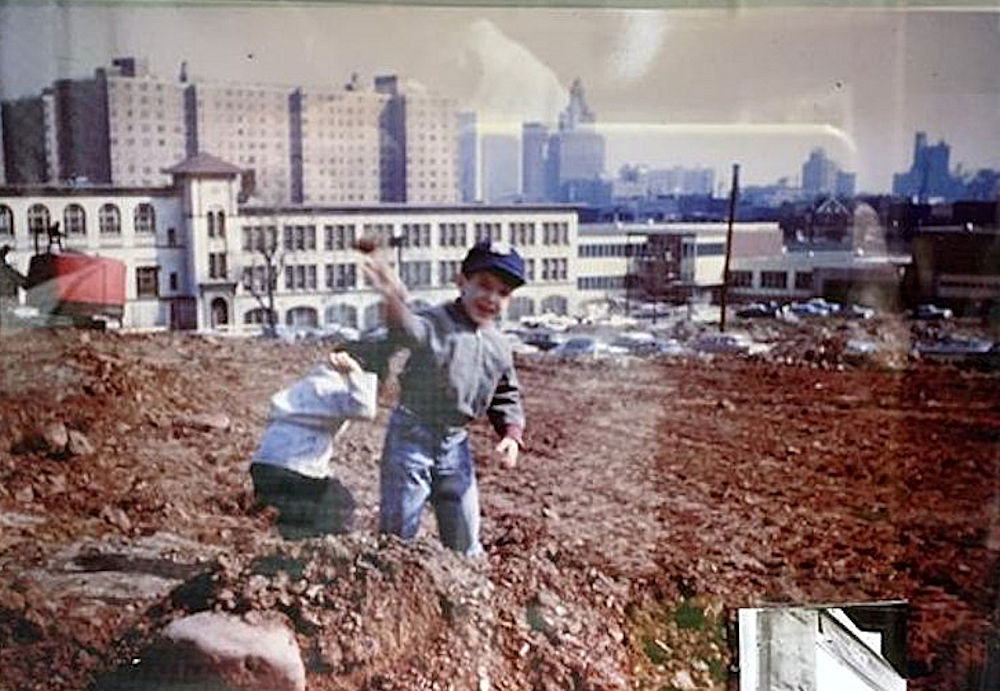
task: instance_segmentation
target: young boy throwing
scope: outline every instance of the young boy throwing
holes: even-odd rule
[[[480,555],[478,490],[468,442],[467,424],[485,413],[501,438],[495,450],[505,468],[515,468],[525,422],[510,346],[495,327],[514,289],[525,283],[523,261],[516,251],[501,242],[475,244],[466,255],[457,278],[459,298],[416,314],[407,307],[407,291],[391,268],[381,259],[370,255],[363,269],[376,290],[384,297],[391,340],[410,351],[410,357],[400,377],[400,400],[390,419],[381,462],[379,531],[411,539],[417,532],[423,507],[429,499],[435,510],[442,543],[468,556]]]

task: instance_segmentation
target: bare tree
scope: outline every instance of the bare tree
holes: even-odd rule
[[[255,228],[250,239],[253,256],[250,266],[244,268],[243,285],[259,303],[263,314],[263,330],[265,337],[277,337],[277,320],[274,305],[274,298],[280,276],[284,270],[284,252],[279,250],[276,225]]]

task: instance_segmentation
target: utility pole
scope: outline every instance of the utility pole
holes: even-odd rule
[[[728,286],[730,282],[730,263],[734,220],[738,195],[739,164],[734,164],[733,169],[731,190],[729,204],[728,223],[722,286],[720,296],[720,333],[725,331]]]

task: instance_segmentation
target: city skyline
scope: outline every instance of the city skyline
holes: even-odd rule
[[[1000,29],[997,12],[834,10],[661,11],[288,6],[73,6],[37,3],[0,5],[0,95],[4,100],[37,93],[54,79],[84,77],[122,54],[148,59],[152,73],[173,79],[186,59],[191,79],[340,87],[357,71],[365,82],[377,74],[393,74],[456,100],[462,110],[473,110],[491,131],[520,131],[523,121],[554,123],[568,99],[569,83],[580,76],[600,131],[607,139],[607,174],[614,176],[622,164],[713,167],[721,182],[733,163],[741,163],[741,181],[763,185],[784,177],[794,180],[812,148],[821,147],[846,171],[856,172],[859,192],[888,192],[893,175],[910,167],[913,135],[918,130],[952,145],[952,161],[968,170],[1000,166],[1000,116],[997,112]],[[230,36],[233,22],[240,23],[240,37]]]

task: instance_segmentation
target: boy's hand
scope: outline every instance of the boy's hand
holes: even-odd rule
[[[362,271],[371,283],[375,290],[385,297],[398,299],[405,302],[407,295],[406,289],[396,273],[384,260],[374,255],[367,255],[362,266]]]
[[[329,355],[329,360],[331,365],[334,370],[344,375],[362,372],[362,368],[358,362],[346,352],[334,352]]]
[[[495,451],[500,458],[501,465],[507,469],[512,469],[516,467],[519,451],[519,447],[517,441],[510,437],[505,437],[495,446]]]

